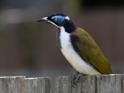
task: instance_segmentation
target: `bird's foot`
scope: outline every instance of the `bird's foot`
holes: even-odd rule
[[[86,76],[86,74],[84,74],[77,72],[77,73],[73,75],[72,79],[71,83],[72,81],[72,87],[76,87],[80,80],[81,75],[82,76]]]
[[[72,87],[76,87],[79,82],[80,78],[82,75],[82,74],[78,72],[79,73],[74,74],[72,78]]]

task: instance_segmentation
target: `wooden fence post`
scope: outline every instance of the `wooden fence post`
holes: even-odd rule
[[[124,75],[120,74],[114,74],[112,75],[106,75],[88,76],[82,76],[79,83],[74,87],[72,87],[72,83],[71,82],[72,78],[68,76],[49,77],[43,77],[27,78],[23,76],[4,76],[0,77],[0,93],[124,93]]]
[[[0,93],[24,93],[24,81],[23,83],[24,79],[24,76],[2,76],[4,77],[0,77]]]

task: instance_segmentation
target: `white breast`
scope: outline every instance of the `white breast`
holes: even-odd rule
[[[99,72],[95,70],[92,66],[84,61],[78,54],[74,49],[72,46],[71,42],[70,41],[70,34],[66,32],[65,31],[64,27],[60,27],[60,35],[59,39],[60,37],[61,51],[62,53],[68,61],[72,66],[73,68],[77,70],[77,71],[81,73],[93,75],[97,74],[101,74]]]

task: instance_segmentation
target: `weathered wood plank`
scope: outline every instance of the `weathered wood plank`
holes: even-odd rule
[[[24,76],[3,76],[5,77],[0,77],[0,93],[24,93],[24,81],[23,83],[24,79]]]
[[[97,93],[96,90],[96,77],[94,76],[83,76],[81,79],[81,84],[82,82],[81,88],[82,92],[80,93]]]
[[[122,76],[121,86],[122,84],[121,88],[122,88],[121,92],[124,93],[124,75],[120,75]]]
[[[97,93],[122,93],[122,76],[120,75],[103,75],[101,76],[97,76],[97,80],[96,78],[97,81],[96,86],[97,84],[96,89],[97,87]]]
[[[82,76],[77,86],[73,87],[71,82],[72,78],[68,76],[48,77],[42,77],[30,78],[26,78],[23,76],[10,76],[0,77],[0,93],[124,93],[124,75],[119,75],[115,74],[117,75],[106,75],[88,76]]]
[[[56,77],[51,79],[51,84],[52,88],[51,93],[71,93],[71,78],[67,76],[59,76],[61,77]]]
[[[40,78],[25,78],[25,83],[24,81],[25,85],[24,93],[50,93],[50,85],[49,78],[42,78],[38,77]]]

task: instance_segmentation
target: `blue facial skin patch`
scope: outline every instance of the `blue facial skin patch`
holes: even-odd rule
[[[65,18],[64,16],[53,16],[51,19],[55,21],[55,22],[59,24],[64,23],[62,22],[66,19]]]

